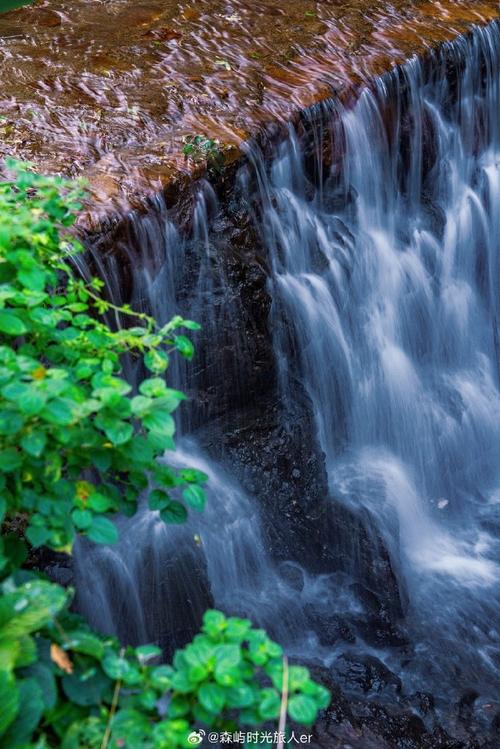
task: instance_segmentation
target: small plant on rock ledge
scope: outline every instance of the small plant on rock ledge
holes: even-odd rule
[[[208,171],[212,171],[216,174],[220,174],[224,166],[224,156],[218,140],[207,138],[203,135],[185,136],[184,142],[183,153],[186,159],[190,159],[195,163],[206,163]]]

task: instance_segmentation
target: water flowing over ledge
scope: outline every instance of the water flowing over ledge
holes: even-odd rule
[[[440,725],[459,740],[495,741],[500,712],[499,467],[500,439],[499,344],[500,212],[500,25],[496,22],[447,44],[423,62],[416,58],[373,82],[349,105],[330,100],[306,110],[296,128],[289,125],[287,137],[249,145],[233,191],[217,193],[204,179],[196,185],[193,216],[181,227],[160,197],[144,216],[132,215],[108,254],[97,245],[89,258],[107,279],[109,295],[152,310],[163,322],[175,309],[203,323],[195,371],[177,371],[174,376],[195,398],[181,425],[185,449],[211,477],[210,510],[183,530],[160,527],[154,514],[145,510],[137,521],[127,521],[118,552],[81,549],[76,572],[81,606],[94,623],[136,639],[155,639],[168,648],[186,638],[204,607],[212,601],[229,612],[248,614],[302,658],[306,657],[345,692],[316,738],[325,749],[348,735],[354,747],[400,746],[394,737],[410,714],[415,717],[416,746],[459,746],[446,738]],[[97,597],[106,603],[100,609],[88,603]]]
[[[87,177],[93,190],[90,221],[98,223],[116,211],[140,204],[145,195],[164,189],[172,199],[186,194],[191,178],[200,174],[200,164],[183,159],[183,139],[198,133],[218,140],[227,164],[239,159],[241,143],[274,123],[296,122],[303,108],[332,96],[346,100],[368,81],[417,54],[423,55],[471,28],[471,24],[486,24],[500,14],[496,0],[288,0],[285,11],[276,0],[186,0],[34,0],[33,5],[0,16],[0,74],[3,82],[0,98],[0,154],[32,161],[40,171]]]

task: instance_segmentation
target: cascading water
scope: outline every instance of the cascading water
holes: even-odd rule
[[[351,622],[365,615],[354,584],[362,575],[361,561],[353,558],[350,570],[333,568],[311,575],[293,560],[278,565],[263,542],[266,518],[261,505],[203,451],[196,436],[183,437],[176,459],[205,471],[209,477],[209,508],[180,529],[166,526],[144,506],[136,518],[121,521],[121,544],[115,549],[81,548],[77,556],[78,605],[95,625],[132,641],[159,641],[168,649],[185,641],[208,604],[251,617],[303,659],[320,659],[335,670],[337,656],[348,649],[374,653],[402,677],[405,690],[431,689],[444,707],[470,688],[497,705],[500,662],[500,526],[497,515],[500,498],[500,342],[498,338],[500,254],[500,25],[492,24],[447,46],[424,62],[414,59],[361,91],[353,107],[325,102],[303,113],[300,127],[291,130],[270,162],[256,145],[247,145],[247,163],[240,170],[239,191],[252,211],[269,264],[270,324],[281,404],[293,400],[298,379],[308,394],[327,470],[330,496],[363,520],[375,546],[382,537],[398,581],[410,645],[375,648],[360,630],[339,642],[326,643],[319,630],[333,615]],[[204,324],[203,336],[213,337],[215,354],[203,356],[213,392],[224,392],[224,371],[238,370],[240,355],[250,342],[216,345],[219,327],[234,334],[241,305],[219,268],[213,220],[218,210],[212,188],[202,184],[196,203],[190,249],[159,200],[153,218],[134,219],[135,243],[141,250],[140,273],[131,254],[133,305],[150,310],[163,322],[178,310]],[[111,296],[119,303],[122,272],[110,254],[105,271]],[[180,426],[184,435],[213,415],[209,396],[193,418],[190,410]],[[191,276],[183,299],[178,298],[179,277]],[[174,371],[175,386],[186,387],[186,370]],[[187,387],[198,398],[193,377]],[[324,517],[335,526],[335,510]]]
[[[300,141],[293,129],[269,169],[258,152],[249,150],[249,160],[257,174],[262,234],[272,262],[273,332],[281,367],[283,398],[298,370],[313,404],[319,438],[325,454],[331,493],[352,507],[365,506],[384,539],[409,599],[406,619],[418,644],[416,661],[407,669],[422,669],[421,686],[461,679],[463,684],[495,688],[500,660],[499,526],[497,516],[500,493],[500,408],[498,342],[500,259],[500,74],[499,27],[494,25],[454,44],[442,55],[463,59],[463,68],[453,81],[442,62],[426,77],[423,65],[415,59],[362,92],[353,109],[322,105],[308,112],[310,129],[329,119],[331,167],[319,160],[314,173],[322,175],[321,185],[310,177]]]
[[[297,566],[296,574],[302,578],[301,592],[289,585],[269,556],[264,544],[260,518],[253,501],[221,466],[207,456],[194,437],[182,437],[174,454],[166,453],[168,464],[178,467],[191,466],[208,475],[208,505],[202,514],[191,513],[188,522],[180,526],[168,526],[160,518],[159,513],[148,509],[146,498],[142,500],[139,512],[131,519],[119,518],[120,543],[115,547],[105,547],[78,540],[75,550],[76,606],[97,630],[116,635],[123,641],[135,643],[157,642],[168,654],[188,641],[198,629],[203,612],[213,604],[235,615],[247,616],[278,638],[301,652],[311,635],[305,610],[328,589],[328,575],[312,579]],[[160,324],[167,322],[179,309],[174,280],[179,278],[187,247],[166,214],[164,203],[158,200],[150,217],[133,222],[135,244],[141,249],[141,271],[134,275],[131,299],[134,309],[151,312]],[[229,303],[214,305],[214,299],[224,287],[224,280],[211,269],[211,253],[208,237],[209,217],[216,212],[215,194],[208,184],[202,184],[195,206],[193,245],[197,253],[196,272],[190,282],[194,288],[185,316],[204,320],[204,334],[217,331],[222,316],[231,316]],[[108,296],[118,305],[124,303],[123,272],[113,253],[104,258],[97,252],[91,252],[90,265],[96,264],[102,277],[106,279]],[[174,359],[169,374],[169,385],[183,388],[187,383],[186,365]],[[185,433],[192,421],[188,403],[186,413],[179,415],[178,432]],[[90,275],[88,258],[77,257],[80,273]],[[140,375],[129,362],[125,362],[129,379],[135,381]],[[130,254],[129,243],[120,248]]]

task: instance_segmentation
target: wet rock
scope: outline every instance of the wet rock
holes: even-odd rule
[[[455,737],[445,730],[434,712],[434,697],[426,693],[415,693],[410,701],[420,701],[423,712],[428,713],[425,723],[415,712],[404,706],[408,701],[401,692],[399,679],[386,668],[380,661],[362,656],[354,658],[344,654],[336,663],[333,671],[315,664],[309,666],[313,678],[326,686],[332,693],[331,705],[321,712],[313,729],[311,746],[318,749],[497,749],[498,728],[500,724],[497,716],[493,721],[490,731],[482,735],[473,730],[467,734],[460,730]],[[336,669],[339,661],[343,661],[344,677],[349,674],[348,679],[343,681]],[[470,702],[471,696],[464,701]],[[380,689],[383,682],[387,683]]]
[[[330,646],[340,641],[352,644],[356,641],[356,635],[354,630],[346,620],[339,616],[325,616],[321,614],[316,614],[313,612],[311,619],[313,628],[321,645]]]
[[[458,705],[458,714],[459,720],[468,725],[472,719],[474,711],[474,705],[480,694],[474,690],[468,690],[460,699]]]
[[[321,453],[314,447],[316,443],[310,414],[300,398],[295,399],[293,412],[284,413],[275,396],[262,399],[259,405],[243,409],[211,423],[200,437],[206,448],[215,457],[222,460],[248,493],[256,497],[260,503],[267,546],[275,559],[303,563],[309,571],[330,570],[329,551],[322,537],[321,517],[325,512],[327,494],[325,469]],[[292,471],[299,464],[301,468],[301,478],[292,478]]]
[[[411,699],[417,706],[419,710],[423,715],[427,715],[429,713],[434,710],[435,703],[433,695],[427,692],[423,692],[417,691],[412,697]]]
[[[282,579],[286,581],[290,587],[299,592],[303,591],[304,585],[304,573],[301,567],[291,562],[285,562],[279,565],[279,568]]]
[[[401,692],[401,680],[394,674],[377,658],[369,655],[353,654],[345,653],[334,662],[333,671],[342,689],[353,692],[360,691],[364,693],[380,693],[388,690],[392,694]]]
[[[54,582],[64,587],[69,587],[74,585],[74,570],[73,557],[68,554],[52,550],[47,547],[30,548],[29,556],[25,566],[29,568],[33,568],[41,570]]]

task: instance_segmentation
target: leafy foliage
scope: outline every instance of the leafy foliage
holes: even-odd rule
[[[154,646],[120,648],[114,639],[97,636],[78,618],[65,610],[68,594],[59,586],[34,578],[18,586],[9,581],[4,584],[0,607],[0,696],[2,707],[0,730],[2,745],[11,748],[25,746],[47,747],[60,746],[64,749],[99,749],[108,732],[110,747],[169,749],[191,746],[188,737],[195,725],[230,731],[276,719],[279,714],[283,674],[282,651],[262,630],[252,629],[249,620],[226,617],[218,611],[206,611],[202,631],[186,648],[176,653],[173,666],[157,664],[162,651]],[[310,680],[307,669],[291,666],[289,676],[289,715],[302,723],[312,724],[319,709],[328,705],[329,691]]]
[[[167,449],[173,449],[175,426],[172,414],[185,395],[167,387],[163,378],[172,350],[191,360],[194,349],[189,339],[177,330],[199,328],[196,324],[178,317],[159,329],[153,319],[122,306],[118,311],[129,318],[134,326],[113,331],[99,317],[113,306],[98,295],[103,282],[95,278],[88,284],[74,275],[68,260],[81,249],[75,241],[61,236],[60,227],[70,226],[79,207],[79,191],[60,180],[20,171],[14,182],[0,182],[0,487],[2,494],[0,518],[22,512],[29,518],[25,536],[33,546],[47,545],[56,549],[70,549],[77,532],[98,543],[116,543],[117,532],[108,515],[119,511],[129,516],[135,512],[139,495],[152,479],[157,490],[150,496],[166,522],[183,522],[189,507],[202,510],[205,500],[201,485],[206,477],[198,471],[178,471],[156,460]],[[121,374],[122,356],[142,357],[150,376],[141,383],[137,395]],[[0,568],[9,564],[9,554],[4,545]]]
[[[201,511],[205,505],[204,474],[192,468],[176,469],[156,459],[167,449],[173,449],[174,423],[172,414],[185,396],[167,387],[163,377],[173,350],[190,360],[194,352],[189,338],[177,331],[199,327],[178,317],[160,329],[152,318],[123,307],[112,310],[130,320],[132,326],[113,332],[101,318],[112,306],[100,296],[102,284],[97,278],[88,283],[74,276],[70,262],[81,247],[64,233],[79,208],[80,190],[58,178],[44,178],[10,163],[16,177],[0,184],[0,523],[0,673],[0,745],[14,749],[119,749],[174,749],[193,745],[188,736],[197,725],[225,731],[278,719],[284,668],[281,648],[247,620],[228,618],[216,610],[205,613],[202,632],[184,649],[176,653],[172,667],[160,663],[161,651],[155,645],[122,648],[115,639],[97,634],[69,609],[73,594],[39,575],[22,569],[29,545],[70,551],[77,533],[97,543],[116,543],[117,531],[111,517],[116,513],[134,514],[140,492],[148,488],[149,506],[167,522],[184,522],[189,510]],[[310,725],[329,700],[328,691],[312,681],[306,668],[291,666],[288,673],[288,715],[295,721]],[[151,375],[142,381],[136,394],[121,374],[123,356],[140,358]]]
[[[183,153],[186,158],[198,164],[204,162],[206,163],[208,170],[217,174],[222,171],[224,164],[224,156],[220,147],[219,141],[197,134],[198,135],[188,136],[184,139]]]

